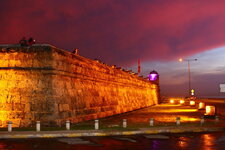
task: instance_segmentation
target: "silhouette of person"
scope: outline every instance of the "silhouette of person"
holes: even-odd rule
[[[79,51],[77,48],[73,50],[72,53],[75,53],[73,54],[78,55],[78,51]]]
[[[29,46],[33,46],[31,45],[35,44],[35,40],[31,37],[30,39],[29,37],[28,44]]]
[[[27,41],[25,37],[23,37],[19,42],[20,45],[23,46],[28,46]]]

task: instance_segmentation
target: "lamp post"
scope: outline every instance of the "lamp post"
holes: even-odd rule
[[[197,59],[184,59],[180,58],[179,60],[180,62],[184,61],[188,62],[188,72],[189,86],[189,87],[188,91],[189,89],[188,93],[190,97],[191,95],[191,76],[190,65],[190,61],[197,61]]]

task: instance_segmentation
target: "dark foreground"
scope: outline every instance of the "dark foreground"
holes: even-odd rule
[[[70,149],[77,150],[121,150],[167,150],[171,149],[176,150],[187,149],[192,150],[196,149],[201,150],[225,150],[225,132],[216,132],[214,133],[192,133],[184,134],[152,135],[130,136],[125,136],[103,137],[96,137],[74,138],[66,138],[44,139],[18,139],[4,140],[0,140],[0,150],[30,150],[34,149],[43,150],[72,150]]]

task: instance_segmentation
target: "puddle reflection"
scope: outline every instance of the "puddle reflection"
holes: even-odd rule
[[[204,145],[202,145],[204,150],[215,150],[215,147],[214,149],[216,142],[216,138],[211,134],[203,134],[201,137],[203,144]]]
[[[179,148],[183,149],[188,147],[188,142],[190,141],[188,137],[180,137],[178,143]]]

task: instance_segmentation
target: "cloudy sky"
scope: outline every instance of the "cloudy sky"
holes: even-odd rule
[[[0,20],[1,18],[0,29],[1,33],[0,40],[0,44],[13,43],[17,43],[23,36],[35,38],[38,43],[48,43],[60,48],[71,51],[75,48],[80,48],[80,55],[93,59],[97,58],[110,65],[114,64],[126,68],[131,68],[135,71],[137,60],[140,59],[142,66],[142,74],[145,75],[153,69],[159,72],[162,94],[167,95],[184,95],[188,88],[187,63],[185,62],[179,63],[177,58],[198,58],[197,62],[191,62],[192,87],[196,89],[196,94],[203,96],[225,95],[219,92],[219,83],[225,83],[225,0],[118,0],[40,0],[36,1],[28,0],[0,0]]]

